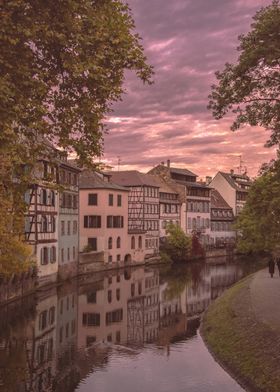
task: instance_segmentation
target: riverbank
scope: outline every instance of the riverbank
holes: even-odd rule
[[[257,392],[280,392],[280,386],[280,310],[279,306],[280,290],[280,279],[277,275],[272,280],[266,271],[262,270],[242,280],[231,288],[221,297],[212,304],[205,315],[201,329],[202,337],[215,358],[246,390]]]

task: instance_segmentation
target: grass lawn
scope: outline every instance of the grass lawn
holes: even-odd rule
[[[267,326],[256,319],[251,306],[249,285],[252,277],[247,277],[225,292],[226,293],[212,304],[205,315],[201,330],[202,335],[210,350],[218,361],[239,381],[244,385],[248,391],[275,392],[280,392],[280,333],[275,332]]]

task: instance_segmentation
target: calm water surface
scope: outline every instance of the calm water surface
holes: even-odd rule
[[[221,265],[211,265],[197,264],[186,267],[146,268],[139,268],[84,277],[71,283],[49,290],[42,290],[35,295],[0,309],[0,391],[34,392],[51,391],[109,392],[113,391],[156,392],[238,392],[243,390],[213,359],[207,350],[198,332],[201,316],[213,300],[222,294],[224,290],[250,272],[253,268],[243,263],[230,263]]]

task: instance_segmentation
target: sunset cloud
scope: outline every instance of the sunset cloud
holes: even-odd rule
[[[228,170],[239,165],[240,154],[250,174],[255,175],[263,162],[272,159],[275,151],[262,147],[269,136],[268,132],[260,129],[247,127],[235,133],[230,131],[231,119],[227,118],[219,121],[214,120],[207,108],[208,96],[215,79],[214,72],[223,68],[225,62],[233,62],[237,57],[238,35],[248,31],[254,14],[262,6],[269,5],[270,1],[246,0],[175,0],[171,2],[163,0],[129,0],[138,31],[142,37],[149,63],[155,67],[155,85],[145,86],[130,73],[126,75],[125,87],[127,92],[122,101],[114,106],[114,112],[108,120],[109,133],[105,137],[105,160],[114,167],[121,156],[121,169],[135,168],[144,171],[169,158],[176,166],[187,167],[196,172],[199,176],[212,175],[218,170]]]

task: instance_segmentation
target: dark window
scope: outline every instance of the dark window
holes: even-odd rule
[[[134,297],[135,293],[135,285],[133,282],[131,285],[131,296]]]
[[[120,288],[116,289],[116,297],[119,302],[120,298]]]
[[[87,293],[87,303],[96,303],[97,299],[97,293],[98,292],[94,291],[90,293]]]
[[[123,216],[107,216],[107,228],[123,228],[124,224],[124,221]]]
[[[45,247],[41,249],[41,265],[45,265],[48,264],[48,249],[49,248]]]
[[[136,237],[132,236],[131,241],[131,249],[135,249],[135,238]]]
[[[101,228],[101,216],[89,215],[91,216],[84,216],[84,228]]]
[[[117,195],[117,206],[121,206],[122,204],[122,195]]]
[[[91,250],[96,251],[97,251],[97,238],[88,238],[88,246],[89,246]]]
[[[112,249],[113,242],[112,237],[109,237],[108,240],[108,249]]]
[[[116,247],[119,248],[121,247],[121,238],[119,237],[117,237],[117,242]]]
[[[47,314],[48,314],[47,310],[43,311],[39,316],[39,330],[42,330],[46,328],[47,326]]]
[[[142,238],[140,235],[138,238],[138,248],[141,249],[142,247]]]
[[[88,205],[97,205],[98,201],[98,196],[95,192],[94,194],[88,194]]]
[[[117,322],[121,322],[123,319],[123,310],[121,309],[119,309],[111,312],[107,312],[106,315],[106,325],[108,325]]]
[[[113,206],[113,194],[109,194],[108,198],[108,202],[109,206]]]
[[[42,203],[43,205],[47,205],[47,191],[46,189],[42,189]]]
[[[88,326],[100,326],[100,314],[98,313],[83,313],[83,317],[82,319],[83,325]]]

